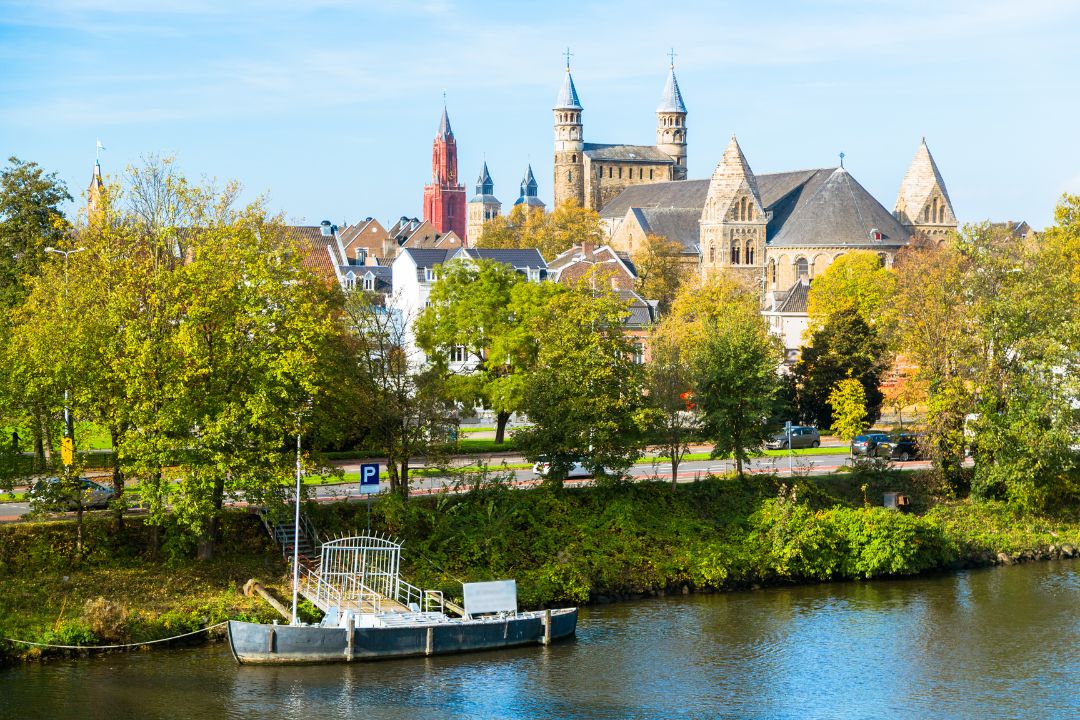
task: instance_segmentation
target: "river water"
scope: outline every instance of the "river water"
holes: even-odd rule
[[[224,645],[121,655],[21,667],[0,672],[0,718],[106,719],[146,718],[672,718],[1080,718],[1080,562],[1059,561],[901,581],[833,584],[749,592],[664,598],[582,609],[577,640],[550,647],[365,664],[303,667],[239,667]]]

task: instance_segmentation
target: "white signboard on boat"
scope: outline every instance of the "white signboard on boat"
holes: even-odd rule
[[[465,612],[470,616],[488,613],[509,612],[517,612],[517,604],[516,583],[515,579],[499,581],[468,583],[463,583],[464,603]]]

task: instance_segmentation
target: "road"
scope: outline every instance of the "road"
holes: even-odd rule
[[[791,473],[797,476],[830,474],[849,462],[848,455],[837,455],[796,456],[792,458]],[[733,462],[729,460],[701,460],[680,463],[678,483],[692,482],[709,474],[721,474],[733,471]],[[307,487],[319,501],[329,501],[345,499],[354,500],[362,499],[356,482],[329,485],[313,485]],[[752,473],[776,473],[782,476],[789,476],[788,458],[778,456],[751,459],[746,470]],[[655,479],[671,481],[671,463],[636,464],[629,469],[629,475],[636,480]],[[454,482],[453,478],[444,476],[414,477],[411,483],[412,493],[418,495],[435,493]],[[0,522],[17,520],[29,512],[29,504],[25,502],[0,503]],[[531,469],[506,470],[512,474],[514,486],[526,487],[538,482]],[[929,461],[912,461],[904,463],[895,462],[894,466],[905,470],[925,469],[930,467]],[[346,472],[358,473],[361,460],[335,463]],[[591,478],[567,480],[567,485],[573,486],[591,483]],[[499,474],[499,461],[493,461],[489,467],[493,475]],[[519,462],[521,458],[506,458],[506,462]],[[383,489],[389,484],[383,481]]]

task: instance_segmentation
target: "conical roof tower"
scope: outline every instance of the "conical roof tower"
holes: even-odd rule
[[[935,236],[940,236],[957,227],[958,222],[942,176],[924,138],[923,138],[903,179],[894,208],[894,216],[913,231]]]

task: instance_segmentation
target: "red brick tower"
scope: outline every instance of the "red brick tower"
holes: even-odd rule
[[[424,187],[424,219],[431,222],[438,233],[454,232],[460,238],[466,238],[466,198],[465,187],[458,183],[456,142],[450,124],[445,106],[444,107],[440,124],[433,146],[432,183]]]

